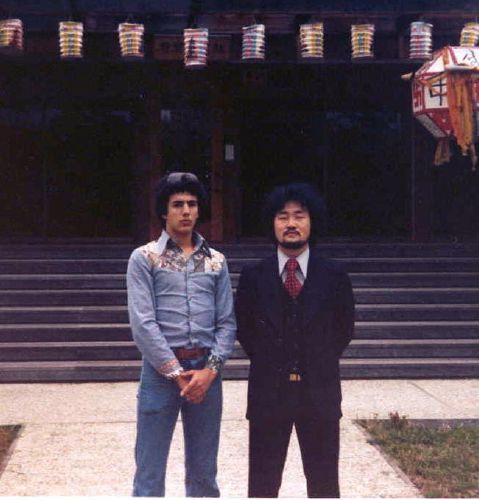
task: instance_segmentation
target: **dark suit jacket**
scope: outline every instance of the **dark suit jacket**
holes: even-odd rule
[[[304,364],[303,383],[311,410],[319,418],[334,419],[341,417],[341,399],[339,359],[352,337],[354,328],[354,304],[351,284],[348,276],[334,262],[323,259],[311,248],[308,266],[307,278],[297,300],[303,320],[303,340],[302,344]],[[283,305],[283,286],[278,270],[278,260],[276,254],[256,265],[244,269],[241,274],[236,297],[236,312],[238,324],[238,339],[251,361],[249,378],[247,418],[274,416],[279,409],[282,392],[287,388],[288,373],[287,362],[289,354],[285,344]]]

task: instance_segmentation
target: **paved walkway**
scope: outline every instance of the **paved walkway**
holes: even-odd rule
[[[0,496],[76,495],[96,496],[101,495],[129,496],[134,465],[133,454],[135,431],[135,401],[136,383],[97,383],[93,384],[0,384],[0,424],[23,424],[23,429],[0,480]],[[411,418],[431,419],[442,418],[479,418],[479,379],[471,380],[356,380],[343,382],[344,393],[340,471],[342,497],[418,497],[418,492],[377,449],[368,443],[365,435],[353,422],[358,417],[387,417],[389,412],[396,411]],[[224,385],[224,411],[219,460],[219,481],[223,497],[245,497],[247,474],[247,424],[243,417],[246,398],[246,381],[226,381]],[[297,441],[294,437],[289,452],[280,497],[306,497]],[[167,496],[178,497],[184,496],[181,427],[179,423],[175,432],[167,476]]]

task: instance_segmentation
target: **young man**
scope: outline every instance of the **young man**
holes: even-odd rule
[[[298,436],[309,497],[339,497],[338,471],[340,403],[341,399],[339,365],[339,358],[352,338],[354,309],[351,284],[347,275],[331,262],[323,259],[312,247],[319,232],[324,215],[322,198],[312,186],[305,184],[290,184],[275,189],[268,197],[265,209],[265,219],[272,228],[277,247],[275,254],[241,273],[237,294],[236,309],[238,324],[238,338],[251,361],[249,380],[247,417],[250,431],[248,497],[278,497],[291,432],[294,424]]]
[[[233,348],[236,330],[231,286],[225,256],[209,247],[200,234],[194,232],[195,223],[205,214],[206,198],[204,188],[193,173],[174,172],[160,179],[156,192],[156,212],[164,227],[160,238],[136,249],[130,257],[127,274],[128,308],[133,337],[143,356],[143,365],[138,395],[137,439],[135,452],[136,466],[133,494],[137,496],[164,496],[166,464],[173,431],[181,410],[185,443],[186,495],[194,497],[218,497],[220,493],[216,482],[217,460],[222,404],[220,370]]]

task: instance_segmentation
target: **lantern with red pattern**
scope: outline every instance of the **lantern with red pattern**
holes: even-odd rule
[[[432,60],[423,65],[415,74],[412,84],[412,100],[413,114],[430,133],[440,141],[435,160],[435,164],[441,164],[447,162],[450,156],[448,148],[449,139],[455,138],[463,154],[470,154],[474,165],[476,160],[474,141],[478,138],[479,122],[479,48],[459,47],[447,46],[433,53]]]

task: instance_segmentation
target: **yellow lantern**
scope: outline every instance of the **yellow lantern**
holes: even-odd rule
[[[83,23],[70,21],[65,22],[60,22],[59,25],[60,51],[61,58],[82,58],[83,32]]]
[[[300,26],[300,31],[299,38],[301,54],[302,58],[324,58],[324,30],[323,23],[319,22],[318,23],[308,24],[304,24]]]
[[[127,23],[121,23],[118,28],[121,53],[122,57],[130,57],[141,58],[144,56],[143,51],[143,44],[144,26],[143,24]]]
[[[23,50],[23,22],[19,19],[8,19],[0,21],[0,48],[10,48],[18,50]]]
[[[478,45],[479,39],[479,23],[467,23],[461,31],[460,46],[465,47],[473,47]]]
[[[351,26],[352,57],[353,59],[360,58],[369,58],[373,57],[372,47],[374,38],[375,28],[374,24],[356,24]]]

